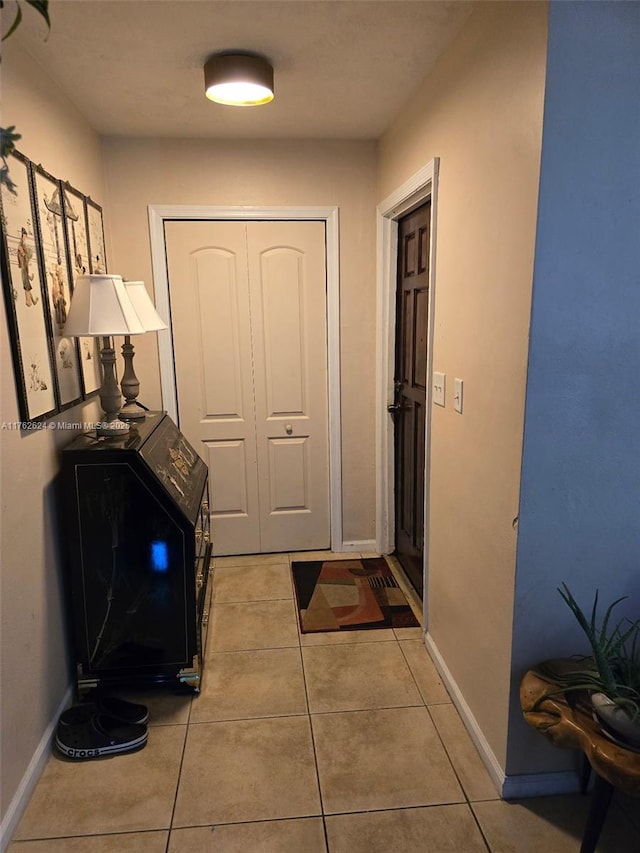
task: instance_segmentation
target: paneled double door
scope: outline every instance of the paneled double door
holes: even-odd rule
[[[214,554],[223,555],[330,548],[325,227],[321,221],[169,221],[165,225],[175,369],[180,427],[209,465],[211,522]]]

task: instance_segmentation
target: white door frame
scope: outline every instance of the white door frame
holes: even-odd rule
[[[392,417],[386,408],[394,399],[393,381],[395,358],[395,325],[397,280],[398,220],[427,200],[431,200],[430,268],[427,351],[427,384],[425,430],[424,582],[424,630],[427,626],[427,591],[429,502],[432,362],[435,304],[435,263],[437,191],[439,158],[434,158],[399,187],[377,206],[377,401],[376,410],[377,486],[376,491],[377,539],[376,546],[379,553],[391,553],[395,542],[394,450],[394,431]]]
[[[182,205],[149,205],[148,210],[154,286],[156,306],[160,314],[170,327],[170,304],[166,257],[164,222],[170,220],[319,220],[326,222],[327,320],[329,452],[331,546],[333,551],[343,551],[342,493],[341,401],[339,283],[339,215],[337,206],[311,207],[277,207]],[[161,384],[163,407],[177,423],[177,401],[172,333],[170,329],[158,333]]]

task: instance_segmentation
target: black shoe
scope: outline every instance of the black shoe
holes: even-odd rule
[[[143,748],[147,744],[148,732],[146,726],[139,724],[127,724],[103,714],[86,715],[84,706],[76,706],[63,713],[57,728],[55,744],[58,750],[69,759],[83,760],[133,752]]]
[[[85,720],[96,714],[104,714],[127,724],[146,724],[149,719],[149,712],[145,705],[131,702],[98,692],[94,692],[89,695],[87,700],[66,710],[60,717],[60,723],[72,725]]]
[[[149,718],[149,711],[145,705],[128,701],[117,697],[98,692],[95,701],[100,712],[129,724],[144,724],[148,722]]]

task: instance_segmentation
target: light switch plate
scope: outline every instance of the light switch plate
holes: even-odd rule
[[[453,398],[454,402],[454,408],[457,413],[462,413],[463,405],[463,380],[455,377],[454,382],[454,394]]]
[[[433,371],[433,404],[445,407],[446,377],[444,373]]]

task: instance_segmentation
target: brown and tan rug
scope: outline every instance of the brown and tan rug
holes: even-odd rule
[[[294,561],[291,565],[300,623],[302,633],[390,628],[419,627],[418,622],[384,558],[383,557],[317,561]]]

